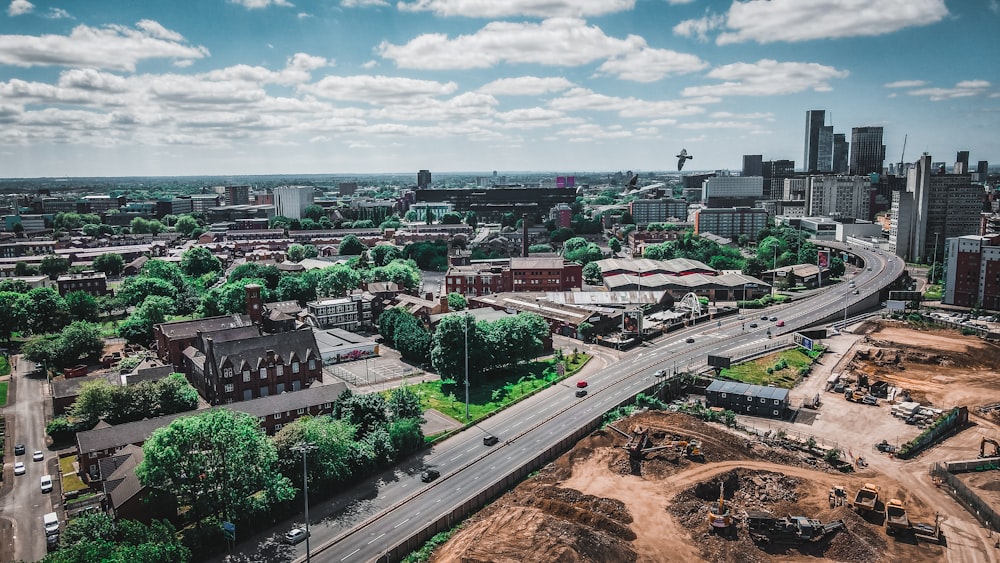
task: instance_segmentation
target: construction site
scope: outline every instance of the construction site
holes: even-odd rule
[[[592,561],[599,562],[680,561],[746,562],[826,560],[837,561],[1000,561],[1000,538],[986,521],[977,520],[953,491],[966,487],[982,506],[1000,506],[1000,470],[992,457],[1000,433],[989,409],[978,408],[1000,403],[1000,376],[994,363],[1000,349],[975,337],[942,330],[918,330],[899,325],[869,323],[832,344],[830,353],[793,393],[805,399],[823,391],[834,370],[856,388],[863,373],[871,382],[884,381],[888,396],[873,405],[826,396],[807,424],[767,421],[770,431],[750,433],[676,412],[646,411],[614,422],[580,440],[575,447],[465,522],[433,555],[431,561]],[[905,461],[878,446],[889,431],[905,433],[884,442],[894,446],[928,431],[893,415],[893,406],[908,401],[946,413],[959,404],[968,405],[969,419]],[[809,442],[835,442],[855,459],[868,458],[864,465],[831,463],[822,453],[830,448],[803,448],[804,433],[817,437]],[[868,427],[858,413],[889,425]],[[953,460],[962,460],[945,473],[933,473]]]

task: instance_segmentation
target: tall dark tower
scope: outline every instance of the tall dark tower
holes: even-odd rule
[[[821,130],[824,126],[825,120],[825,110],[808,110],[806,114],[805,140],[804,149],[803,170],[807,172],[812,171],[819,170],[819,150]]]
[[[430,170],[423,169],[418,172],[417,177],[417,189],[426,189],[430,187],[432,180]]]
[[[849,170],[849,145],[846,139],[846,135],[841,133],[839,134],[834,133],[834,140],[833,163],[833,172],[839,174],[846,174]]]
[[[528,216],[525,212],[522,216],[522,257],[528,257],[529,255],[528,225]]]
[[[762,155],[743,155],[743,161],[742,176],[763,176],[762,159]]]
[[[885,147],[882,143],[883,139],[883,127],[878,126],[852,127],[852,137],[850,153],[850,165],[849,174],[854,175],[863,175],[873,173],[882,173],[885,155]]]
[[[258,324],[261,322],[263,313],[263,304],[261,298],[261,286],[256,284],[247,284],[245,287],[246,307],[246,311],[252,322]]]
[[[970,172],[969,167],[969,151],[958,151],[954,168],[952,173],[959,174],[966,174]]]

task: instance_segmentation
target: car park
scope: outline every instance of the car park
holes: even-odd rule
[[[578,389],[575,393],[576,398],[577,397],[583,397],[587,395],[587,390],[585,389]]]
[[[578,381],[577,380],[576,387],[579,388],[584,388],[588,386],[588,384],[586,381],[582,380]]]
[[[51,492],[53,487],[52,483],[52,479],[50,475],[43,475],[40,479],[40,486],[41,492],[46,493]]]
[[[23,444],[16,444],[14,450],[15,455],[24,455],[26,451],[25,445]]]
[[[288,532],[284,534],[284,540],[286,544],[294,545],[304,541],[309,534],[305,529],[301,528],[293,528]]]
[[[37,462],[45,460],[44,459],[44,455],[42,451],[38,450],[33,453],[32,457],[33,461]]]
[[[499,441],[498,437],[493,435],[484,436],[483,441],[484,445],[488,446],[492,446],[498,443]]]
[[[14,465],[14,474],[17,475],[21,475],[25,474],[26,470],[26,468],[23,462],[18,461]]]
[[[435,480],[440,476],[440,472],[435,469],[429,468],[422,472],[421,477],[421,481],[427,483]]]

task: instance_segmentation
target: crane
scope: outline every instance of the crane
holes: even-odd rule
[[[902,171],[904,166],[905,160],[905,151],[908,134],[904,134],[904,141],[900,160],[899,165],[900,172]]]

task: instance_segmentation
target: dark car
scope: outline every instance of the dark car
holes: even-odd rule
[[[760,317],[760,320],[766,321],[768,320],[768,316],[766,315],[764,315]]]
[[[695,341],[696,340],[692,337],[687,337],[686,339],[686,343],[694,343]]]
[[[754,322],[755,323],[750,323],[750,328],[757,328],[758,326],[758,324]]]
[[[577,397],[583,397],[587,395],[587,390],[585,389],[578,389],[575,393],[576,398]]]
[[[488,435],[483,438],[484,445],[488,446],[492,446],[498,443],[499,441],[498,437],[493,435]]]
[[[24,455],[26,451],[26,448],[24,444],[16,444],[14,450],[15,455]]]
[[[284,536],[284,540],[286,544],[294,545],[304,541],[309,534],[305,529],[301,528],[294,528],[287,532]]]
[[[440,476],[440,472],[435,469],[428,469],[423,471],[421,475],[421,481],[427,483],[432,481],[436,479]]]

